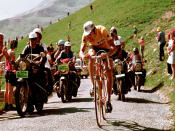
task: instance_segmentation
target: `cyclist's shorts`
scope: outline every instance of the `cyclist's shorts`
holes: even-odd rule
[[[103,52],[103,50],[107,52],[105,53],[109,53],[110,49],[99,48],[95,46],[92,46],[91,44],[90,48],[95,50],[96,53],[102,50]]]

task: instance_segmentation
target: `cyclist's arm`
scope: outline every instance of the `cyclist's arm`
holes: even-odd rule
[[[85,51],[87,46],[87,42],[84,36],[82,37],[82,41],[80,49],[80,53],[79,54],[80,58],[84,59],[85,55]]]

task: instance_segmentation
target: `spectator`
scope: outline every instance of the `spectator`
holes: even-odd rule
[[[165,33],[161,31],[161,29],[159,26],[157,29],[158,35],[157,33],[157,37],[159,48],[159,60],[162,61],[164,60],[164,47],[166,43],[165,38]]]
[[[93,12],[93,7],[91,3],[90,8],[91,12]]]
[[[14,108],[12,104],[13,94],[13,88],[15,85],[16,81],[16,77],[15,72],[14,74],[15,69],[14,65],[11,63],[15,62],[15,50],[17,49],[18,41],[16,40],[12,40],[10,43],[10,48],[7,52],[7,50],[3,50],[3,52],[6,58],[5,65],[5,73],[6,85],[5,98],[5,105],[4,110],[14,110],[15,108],[15,106]]]
[[[140,43],[140,47],[141,57],[143,61],[144,55],[144,49],[145,45],[144,38],[142,35],[141,37],[138,41],[139,45]]]
[[[175,38],[175,30],[172,30],[171,33],[171,39],[169,40],[168,53],[169,56],[168,57],[167,63],[171,64],[172,73],[172,77],[169,79],[174,79],[175,77],[175,40],[174,42]]]
[[[68,24],[68,30],[71,30],[71,20]]]
[[[1,32],[0,35],[0,62],[3,56],[2,49],[3,51],[3,44],[4,36]]]
[[[46,56],[47,60],[45,64],[45,68],[51,69],[51,67],[53,64],[53,55],[52,55],[54,51],[54,49],[51,43],[50,46],[47,47],[47,49],[48,51]]]
[[[134,30],[133,29],[134,37],[135,42],[136,40],[138,31],[136,27],[137,26],[133,26]]]
[[[168,38],[168,42],[166,46],[167,46],[167,51],[168,53],[168,49],[172,46],[170,46],[171,41],[170,43],[171,37],[171,33],[168,33],[168,37],[166,38]],[[167,69],[169,74],[172,74],[171,64],[168,63],[168,60],[167,63]]]

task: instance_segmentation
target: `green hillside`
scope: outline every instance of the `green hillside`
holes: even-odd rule
[[[118,34],[122,36],[122,37],[126,42],[126,50],[130,49],[134,46],[132,37],[133,33],[133,27],[135,24],[139,31],[138,38],[142,35],[145,36],[146,45],[145,52],[147,63],[145,63],[145,67],[147,70],[147,78],[146,87],[150,88],[150,91],[154,91],[160,88],[173,102],[169,103],[175,105],[175,98],[174,81],[168,79],[171,77],[167,75],[166,65],[166,61],[162,63],[158,62],[158,50],[157,43],[155,39],[156,34],[157,34],[156,30],[159,25],[166,33],[171,30],[174,26],[175,15],[174,14],[175,0],[107,0],[97,0],[92,4],[94,8],[93,13],[88,6],[80,10],[66,18],[62,20],[58,23],[53,24],[47,28],[44,29],[43,37],[42,41],[48,44],[51,42],[56,43],[60,39],[66,40],[67,35],[69,35],[71,39],[72,46],[72,50],[78,53],[80,47],[83,30],[83,25],[86,21],[91,20],[97,25],[99,24],[106,26],[109,31],[111,26],[116,26],[118,29]],[[19,45],[18,52],[21,52],[26,43],[29,39],[25,39],[21,41],[20,40]],[[71,31],[68,31],[68,24],[71,20],[72,26]],[[173,106],[172,110],[175,112],[175,108]]]

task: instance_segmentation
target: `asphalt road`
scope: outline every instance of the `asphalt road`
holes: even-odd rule
[[[103,121],[103,124],[101,129],[97,126],[95,116],[95,112],[93,98],[91,98],[89,94],[89,90],[91,86],[90,79],[84,79],[81,81],[81,85],[79,89],[78,96],[72,100],[72,102],[63,104],[60,98],[59,100],[56,94],[55,94],[49,99],[48,103],[44,105],[44,115],[40,116],[35,111],[32,115],[22,118],[18,116],[16,111],[10,111],[0,115],[0,130],[5,131],[12,131],[10,130],[16,131],[20,130],[21,131],[26,131],[30,130],[35,131],[92,131],[98,131],[129,130],[170,130],[171,128],[172,122],[170,118],[172,114],[170,111],[170,108],[166,99],[161,99],[157,94],[157,93],[152,90],[147,90],[143,89],[141,93],[133,90],[126,95],[126,102],[122,102],[117,100],[117,96],[113,95],[112,96],[113,111],[110,115],[109,113],[107,121]]]

